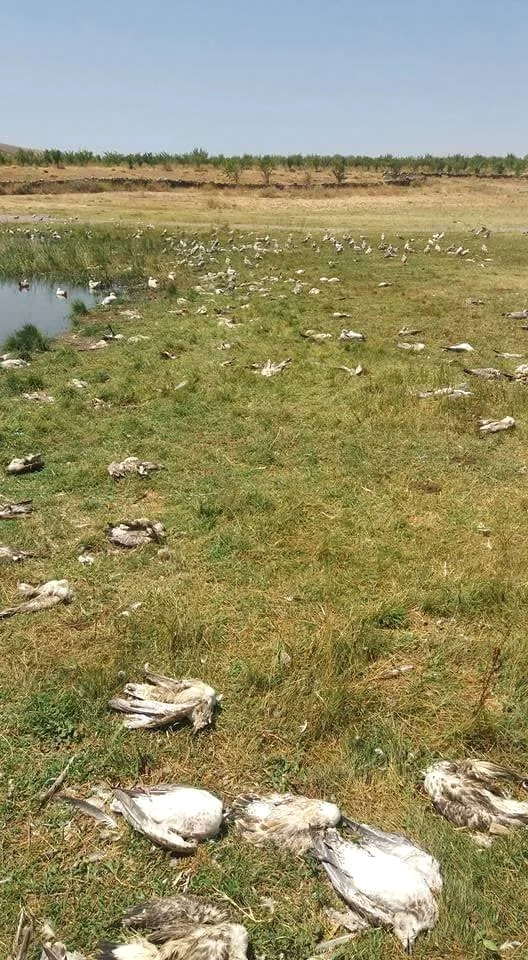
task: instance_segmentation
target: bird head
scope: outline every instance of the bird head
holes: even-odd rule
[[[396,914],[393,925],[393,931],[395,935],[401,943],[406,953],[410,954],[417,936],[420,931],[421,927],[417,919],[412,913],[402,912]]]

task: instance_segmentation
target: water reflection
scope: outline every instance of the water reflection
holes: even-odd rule
[[[42,281],[28,281],[23,280],[19,282],[0,281],[0,346],[9,334],[27,324],[33,324],[45,334],[52,335],[68,329],[70,325],[69,315],[72,301],[78,299],[83,301],[89,309],[102,298],[98,291],[91,291],[87,288],[71,286],[63,284],[59,287]],[[62,289],[67,293],[67,297],[57,296],[56,289]]]

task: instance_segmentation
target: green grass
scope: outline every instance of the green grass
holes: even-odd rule
[[[12,353],[23,359],[29,360],[34,353],[47,351],[49,348],[49,341],[34,324],[26,324],[23,327],[9,335],[4,342],[3,347],[6,352]]]
[[[58,803],[37,812],[37,797],[74,754],[67,786],[86,796],[91,786],[182,781],[208,787],[227,801],[244,790],[296,790],[337,800],[350,816],[403,832],[426,845],[441,861],[446,883],[438,926],[416,944],[416,958],[471,960],[487,956],[483,941],[524,940],[528,920],[525,839],[515,833],[484,851],[437,816],[418,789],[422,768],[435,757],[481,756],[523,768],[528,744],[526,601],[526,441],[528,397],[524,384],[472,380],[473,398],[419,401],[413,392],[462,380],[467,358],[451,358],[441,346],[466,339],[476,348],[470,365],[514,367],[494,356],[493,349],[524,353],[527,333],[500,314],[524,304],[525,238],[497,234],[487,241],[493,261],[485,267],[444,256],[411,255],[405,268],[377,251],[362,259],[347,246],[340,258],[325,244],[318,253],[295,234],[289,246],[247,266],[256,235],[219,233],[221,247],[194,265],[157,229],[132,242],[130,232],[63,227],[68,242],[27,247],[20,236],[0,239],[7,272],[67,279],[122,278],[129,256],[142,300],[89,312],[80,331],[98,338],[109,323],[126,338],[104,350],[78,353],[67,338],[20,371],[0,372],[0,455],[4,462],[35,449],[47,464],[42,473],[3,479],[0,491],[5,498],[34,498],[34,514],[0,528],[1,540],[38,553],[23,565],[2,567],[0,605],[12,603],[18,582],[67,577],[76,592],[73,605],[1,622],[0,801],[3,895],[0,944],[6,955],[21,903],[50,918],[70,947],[90,952],[123,910],[142,897],[171,891],[181,868],[190,879],[190,889],[216,897],[220,890],[240,906],[257,956],[306,960],[320,937],[331,935],[322,907],[335,902],[329,884],[311,862],[252,848],[232,835],[207,844],[175,870],[165,855],[125,828],[117,841],[101,839],[97,826],[79,819],[64,833],[71,812]],[[215,729],[194,739],[187,729],[171,734],[125,733],[105,703],[146,661],[162,672],[203,677],[225,695]],[[163,520],[170,556],[158,557],[156,546],[134,553],[110,549],[103,532],[107,522],[136,516]],[[390,935],[373,930],[342,950],[339,957],[396,960],[402,952]],[[133,454],[167,465],[147,481],[131,477],[116,484],[105,473],[109,461]],[[403,324],[422,326],[427,352],[410,356],[394,347]],[[478,436],[478,416],[515,416],[517,431],[484,439]],[[204,281],[204,274],[225,269],[226,255],[238,273],[236,290],[210,294],[223,280]],[[247,368],[268,358],[293,360],[283,375],[267,380]],[[337,341],[342,323],[367,334],[366,342],[346,350]],[[21,399],[30,384],[55,396],[56,404],[43,407]],[[478,704],[496,646],[502,653],[484,710]],[[289,281],[301,267],[306,288],[320,286],[320,296],[292,295]],[[378,679],[385,669],[412,662],[415,671],[392,681]],[[173,269],[188,305],[179,305],[163,279]],[[322,345],[303,340],[298,331],[310,328],[335,334]],[[362,361],[365,375],[349,379],[338,366]],[[231,330],[217,323],[228,310],[242,325]],[[86,546],[97,560],[83,568],[76,559]],[[145,279],[160,276],[160,290],[147,297]],[[73,376],[89,381],[84,392],[67,385]],[[119,614],[137,600],[143,605],[127,618]],[[466,306],[469,295],[486,300],[484,307]],[[262,896],[276,901],[273,915],[261,905]],[[319,282],[322,275],[342,278],[334,287]],[[344,322],[331,317],[339,309],[353,314]],[[489,539],[476,530],[480,522],[492,528]],[[124,308],[138,309],[141,319],[126,318]],[[481,242],[464,237],[463,241],[478,253]],[[395,284],[384,291],[376,286],[385,277]],[[396,244],[397,222],[385,228]],[[239,285],[258,278],[255,291]],[[128,343],[138,333],[151,339]],[[168,348],[176,360],[159,358]]]

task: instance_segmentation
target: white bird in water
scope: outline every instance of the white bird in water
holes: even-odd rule
[[[40,454],[29,454],[20,458],[15,458],[10,462],[6,468],[6,473],[15,475],[38,471],[44,468],[44,460]]]
[[[222,801],[207,791],[183,785],[164,784],[157,786],[115,791],[111,809],[121,814],[134,829],[148,837],[154,844],[181,855],[193,853],[199,842],[216,836],[220,829],[223,821],[223,808]]]
[[[482,435],[504,431],[516,427],[516,420],[511,416],[506,416],[500,420],[482,419],[479,420],[479,433]]]
[[[234,822],[238,833],[251,843],[261,846],[271,843],[301,855],[311,848],[311,830],[337,826],[341,820],[342,815],[338,805],[321,800],[287,794],[273,794],[262,796],[250,794],[236,797],[226,819]]]
[[[70,603],[73,599],[73,595],[67,580],[51,580],[38,587],[23,583],[18,584],[18,590],[28,599],[15,606],[0,611],[0,618],[7,618],[19,613],[31,613],[52,607],[60,603]]]
[[[358,342],[367,340],[364,334],[357,332],[353,330],[349,330],[343,329],[340,334],[339,339],[341,341],[356,341]]]
[[[510,827],[528,827],[528,802],[512,799],[502,785],[506,783],[526,789],[526,778],[507,768],[484,761],[473,760],[449,761],[437,761],[426,769],[424,776],[424,788],[439,813],[457,826],[480,832],[503,833]]]
[[[28,280],[26,279],[21,279],[23,280],[19,280],[18,285],[19,291],[29,290],[30,288],[30,284]]]
[[[98,960],[247,960],[248,934],[243,925],[231,922],[225,910],[192,895],[181,895],[174,897],[154,899],[131,909],[125,916],[123,925],[134,930],[151,930],[146,939],[139,939],[123,944],[104,944]]]
[[[68,295],[67,291],[60,287],[58,287],[56,291],[56,296],[59,298],[66,299]]]
[[[159,281],[151,276],[150,275],[147,282],[149,290],[150,289],[157,289],[159,285]]]
[[[115,479],[122,479],[128,474],[136,474],[143,478],[148,477],[151,473],[165,468],[162,464],[146,461],[141,461],[136,457],[128,457],[120,462],[113,462],[108,465],[107,470],[108,474]]]
[[[145,666],[145,683],[127,683],[124,689],[126,698],[114,698],[109,703],[109,707],[125,714],[124,726],[129,729],[141,728],[146,729],[164,729],[186,720],[191,721],[194,733],[211,725],[215,708],[221,698],[213,688],[197,679],[177,679],[153,673]]]
[[[315,857],[321,862],[336,890],[352,909],[342,920],[350,930],[362,929],[370,925],[391,929],[406,951],[410,952],[419,933],[434,928],[438,918],[438,909],[434,894],[441,891],[442,880],[438,863],[434,858],[402,836],[381,831],[363,824],[347,821],[349,828],[356,836],[351,840],[344,840],[335,829],[313,833],[312,840]]]
[[[106,534],[109,540],[114,544],[128,548],[133,548],[153,542],[162,542],[165,538],[165,529],[159,521],[152,521],[147,518],[138,518],[140,519],[122,521],[115,525],[109,524],[106,529]]]
[[[443,348],[445,351],[454,352],[474,352],[474,348],[470,344],[466,342],[462,342],[456,344],[447,346]]]

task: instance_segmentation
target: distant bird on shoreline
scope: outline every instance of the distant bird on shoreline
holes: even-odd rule
[[[58,298],[65,299],[69,296],[68,295],[67,291],[60,287],[58,287],[56,291],[56,295]]]

